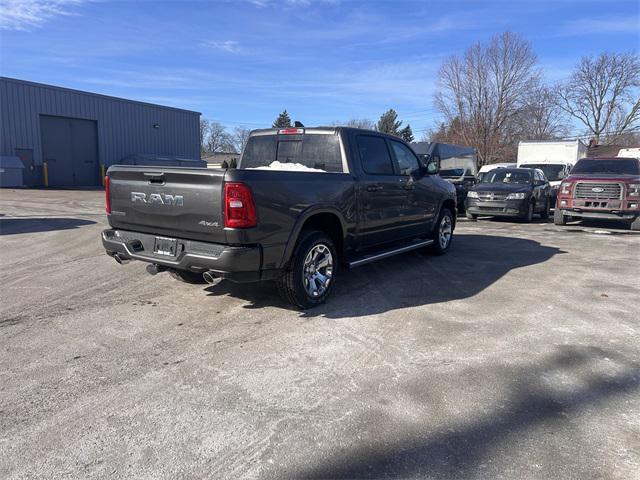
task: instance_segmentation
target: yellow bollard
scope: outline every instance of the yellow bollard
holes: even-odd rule
[[[48,175],[48,166],[47,162],[43,162],[43,172],[44,182],[44,186],[47,187],[49,186]]]

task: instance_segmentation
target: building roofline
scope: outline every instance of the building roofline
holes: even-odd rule
[[[74,89],[36,82],[13,78],[12,77],[0,76],[0,81],[5,81],[13,83],[26,85],[60,91],[69,93],[85,95],[95,97],[99,97],[111,100],[147,106],[164,109],[184,112],[201,115],[201,112],[169,106],[119,97],[103,94]]]

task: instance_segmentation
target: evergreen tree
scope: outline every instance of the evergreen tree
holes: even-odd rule
[[[400,131],[400,136],[405,142],[410,143],[414,141],[414,136],[411,128],[409,124],[407,124],[407,126]]]
[[[381,132],[393,135],[400,136],[399,130],[401,125],[402,125],[402,121],[397,120],[398,116],[394,109],[390,109],[381,116],[377,124],[377,130]]]
[[[286,109],[282,112],[281,112],[275,121],[272,126],[274,128],[288,128],[292,126],[291,120],[289,115]]]

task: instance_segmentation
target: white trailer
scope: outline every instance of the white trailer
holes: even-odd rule
[[[587,146],[579,140],[573,141],[533,141],[519,142],[518,148],[517,161],[518,167],[539,168],[544,172],[552,187],[558,187],[563,179],[567,176],[575,163],[580,159],[586,157],[587,153]]]

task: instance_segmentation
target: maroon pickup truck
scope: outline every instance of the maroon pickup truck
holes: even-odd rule
[[[555,225],[564,225],[572,218],[588,218],[622,220],[628,222],[633,230],[640,230],[640,160],[636,158],[612,157],[614,158],[584,158],[579,160],[571,171],[569,176],[563,180],[558,191],[554,220]]]

